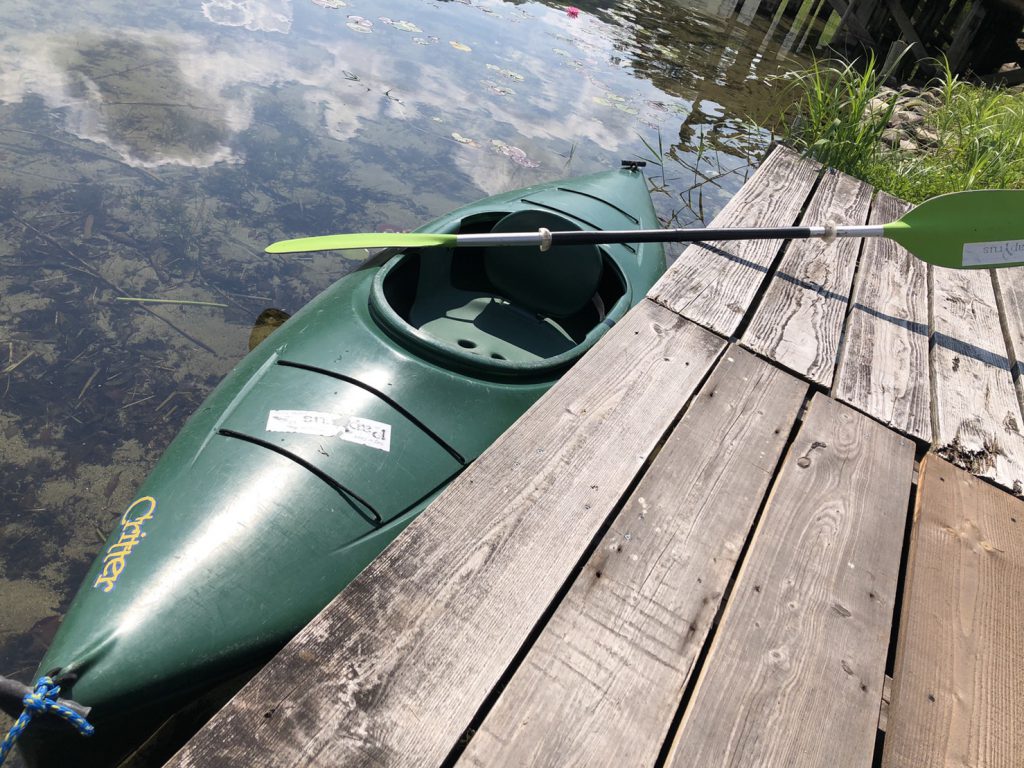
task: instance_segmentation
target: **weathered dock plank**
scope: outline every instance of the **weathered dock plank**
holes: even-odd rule
[[[694,401],[470,743],[459,765],[603,766],[654,765],[685,688],[806,394],[807,385],[738,347],[730,348]]]
[[[928,349],[928,284],[926,264],[895,243],[885,238],[865,239],[832,396],[872,416],[888,426],[926,443],[932,441],[931,394]],[[885,193],[877,193],[868,223],[881,224],[896,220],[910,209],[909,205]]]
[[[1012,376],[1017,387],[1018,401],[1024,406],[1022,395],[1024,391],[1024,320],[1024,269],[1004,269],[992,271],[996,292],[1003,321]]]
[[[939,455],[977,475],[983,476],[1016,493],[1024,492],[1024,437],[1021,433],[1021,409],[1012,380],[1008,354],[999,318],[992,280],[988,270],[958,270],[932,268],[932,327],[931,368],[933,379],[934,445]]]
[[[568,579],[658,443],[724,348],[723,340],[647,300],[628,314],[580,363],[468,469],[411,526],[247,685],[169,764],[179,766],[322,766],[353,765],[436,766],[445,759]]]
[[[780,240],[753,241],[695,244],[687,248],[647,295],[655,301],[690,319],[727,337],[733,336],[765,280],[784,241]],[[716,227],[761,226],[790,226],[796,222],[818,176],[820,165],[780,146],[775,149],[711,224]]]
[[[992,768],[1020,766],[1024,751],[1024,632],[1020,631],[1019,613],[1024,601],[1024,504],[934,456],[927,456],[921,468],[908,568],[883,762],[885,768],[928,766],[985,766]]]
[[[840,238],[827,245],[818,240],[793,241],[786,251],[742,339],[744,346],[826,388],[831,387],[836,364],[840,339],[861,244],[859,239]],[[866,223],[871,203],[872,187],[846,174],[831,172],[823,178],[812,198],[802,220],[811,226],[832,223],[840,225],[860,225]]]
[[[914,443],[857,412],[818,393],[787,456],[751,544],[666,764],[674,766],[774,766],[871,765],[914,458]]]

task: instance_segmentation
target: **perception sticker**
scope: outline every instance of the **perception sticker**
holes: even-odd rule
[[[965,243],[963,247],[963,258],[962,263],[963,267],[976,266],[984,266],[1024,262],[1024,240],[1011,240],[977,243]]]
[[[333,414],[322,412],[295,410],[271,410],[268,415],[266,431],[304,434],[328,437],[338,436],[343,440],[384,451],[390,451],[391,433],[391,425],[373,420],[353,416]]]

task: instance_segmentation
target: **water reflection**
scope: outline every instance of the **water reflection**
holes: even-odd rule
[[[203,166],[234,159],[226,144],[228,125],[223,109],[200,88],[187,80],[179,64],[170,40],[84,34],[66,42],[67,48],[57,48],[50,54],[63,69],[66,77],[64,91],[71,109],[66,129],[80,137],[106,144],[116,151],[126,162],[150,167],[167,163]]]
[[[229,26],[239,26],[252,31],[260,31],[289,33],[292,21],[292,0],[205,0],[202,4],[202,12],[207,19],[214,23]]]
[[[682,227],[712,217],[740,186],[770,137],[749,124],[774,108],[763,81],[799,61],[792,52],[816,37],[803,21],[756,15],[757,2],[580,2],[578,19],[557,4],[487,0],[172,0],[155,4],[105,0],[86,4],[10,0],[0,7],[0,339],[0,672],[26,679],[111,523],[182,423],[248,347],[252,318],[269,305],[292,311],[358,263],[341,255],[266,256],[261,248],[272,240],[326,232],[403,230],[483,195],[558,177],[601,170],[633,156],[649,160],[647,173],[662,220]],[[215,302],[227,308],[118,302],[118,296]]]

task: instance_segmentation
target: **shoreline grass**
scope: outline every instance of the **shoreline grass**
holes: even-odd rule
[[[788,144],[816,160],[867,181],[878,188],[914,203],[939,194],[972,189],[1024,189],[1024,92],[972,85],[954,76],[946,65],[941,75],[922,90],[933,95],[923,123],[934,137],[933,145],[914,150],[888,146],[882,139],[896,108],[898,93],[882,90],[887,74],[882,71],[872,55],[858,69],[857,62],[817,62],[786,77],[782,93],[793,101],[780,112],[774,131]]]

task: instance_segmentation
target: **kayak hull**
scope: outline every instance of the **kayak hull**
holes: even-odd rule
[[[97,734],[88,740],[54,726],[29,729],[20,745],[30,765],[114,765],[144,741],[167,717],[216,686],[244,678],[276,652],[398,535],[451,481],[533,404],[620,315],[641,298],[665,268],[660,244],[603,247],[602,253],[614,301],[606,317],[564,354],[523,362],[480,359],[390,316],[385,293],[387,276],[414,254],[399,254],[342,278],[307,305],[239,363],[184,426],[130,504],[119,512],[113,532],[95,561],[39,668],[57,675],[66,697],[91,707]],[[517,210],[555,211],[580,228],[650,228],[658,225],[641,173],[624,170],[522,190],[475,203],[432,222],[420,232],[454,232],[488,225]]]

